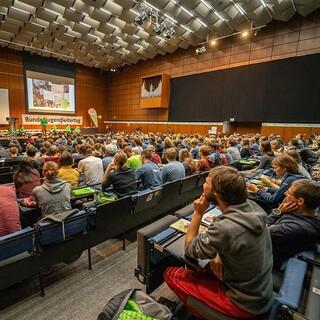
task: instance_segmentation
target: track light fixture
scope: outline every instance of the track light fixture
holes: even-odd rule
[[[196,50],[196,54],[198,54],[198,55],[206,51],[206,49],[205,45],[209,44],[208,43],[212,46],[216,46],[218,43],[218,41],[223,39],[232,37],[237,35],[241,35],[239,36],[244,39],[249,37],[250,36],[257,36],[258,32],[263,28],[267,26],[266,25],[256,26],[258,27],[253,27],[253,25],[251,25],[250,29],[243,31],[235,32],[231,34],[224,36],[216,38],[210,40],[208,35],[206,42],[205,40],[198,45],[203,45],[202,47],[198,47]]]
[[[202,47],[198,47],[196,50],[196,54],[199,55],[207,51],[206,47],[204,46],[200,46]]]
[[[137,26],[141,26],[146,21],[149,19],[149,22],[154,25],[153,30],[157,36],[163,36],[168,40],[175,35],[176,31],[176,27],[174,22],[159,11],[154,8],[146,3],[142,1],[135,1],[134,9],[129,10],[137,15],[134,20],[134,22]]]
[[[122,72],[124,68],[124,64],[119,64],[121,65],[116,65],[109,69],[110,72]]]

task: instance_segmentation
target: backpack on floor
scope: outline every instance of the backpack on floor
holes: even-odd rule
[[[111,298],[103,310],[98,316],[98,320],[157,320],[168,320],[172,319],[172,314],[169,308],[157,302],[152,298],[142,291],[138,289],[130,289],[122,292]]]

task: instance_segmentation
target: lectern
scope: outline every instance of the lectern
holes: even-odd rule
[[[11,136],[15,137],[16,135],[16,123],[18,119],[18,117],[6,117],[6,122],[7,120],[9,124],[9,128],[8,131],[10,135]]]

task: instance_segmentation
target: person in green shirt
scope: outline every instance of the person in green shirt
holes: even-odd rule
[[[128,158],[127,161],[127,166],[132,169],[135,170],[142,166],[142,162],[140,156],[137,155],[133,153],[132,148],[133,147],[127,146],[124,149],[124,151]]]
[[[42,134],[45,136],[47,132],[47,126],[48,122],[46,118],[44,118],[44,117],[40,119],[40,123],[42,127]]]

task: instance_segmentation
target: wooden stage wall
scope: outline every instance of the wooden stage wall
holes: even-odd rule
[[[169,126],[174,132],[206,134],[211,126],[204,125],[188,125],[178,124],[172,125],[168,122],[168,110],[162,109],[141,109],[139,105],[141,77],[160,72],[176,77],[256,63],[316,53],[320,53],[320,15],[318,11],[305,18],[299,16],[295,17],[287,23],[274,22],[261,30],[256,38],[249,40],[226,39],[217,48],[208,48],[207,52],[201,55],[196,55],[194,46],[186,50],[180,49],[174,53],[162,56],[158,56],[154,59],[140,62],[135,65],[125,67],[123,72],[106,74],[92,69],[77,65],[76,72],[76,91],[77,115],[83,116],[83,126],[88,126],[90,122],[87,110],[93,106],[102,117],[99,124],[99,128],[102,133],[105,127],[104,120],[113,121],[113,129],[134,131],[136,124],[118,123],[114,122],[152,122],[141,125],[144,132],[155,131],[167,132]],[[9,94],[10,112],[11,116],[19,116],[26,112],[22,58],[22,53],[0,47],[0,88],[9,88]],[[255,123],[236,123],[231,125],[232,130],[240,133],[255,132],[280,134],[286,141],[300,132],[308,135],[313,132],[320,132],[319,127],[299,127],[287,125],[265,126]],[[40,128],[40,126],[28,126],[27,129]],[[320,119],[315,119],[315,124],[320,123]],[[0,129],[4,129],[8,126],[1,125]],[[159,124],[153,123],[160,121],[166,124]],[[218,127],[218,132],[222,129]]]
[[[105,73],[101,74],[99,71],[82,66],[77,65],[76,70],[76,116],[83,116],[83,126],[89,126],[90,124],[89,116],[87,110],[92,107],[96,109],[98,114],[104,115],[105,111],[106,91],[105,89],[108,85]],[[5,88],[9,89],[9,95],[10,115],[19,118],[18,126],[20,124],[21,118],[21,114],[27,114],[26,106],[24,82],[24,78],[22,58],[22,53],[4,48],[0,48],[0,88]],[[26,125],[25,129],[36,129],[41,128],[41,125]],[[8,125],[0,125],[0,129],[6,129]],[[99,124],[99,126],[103,126],[102,119]]]

